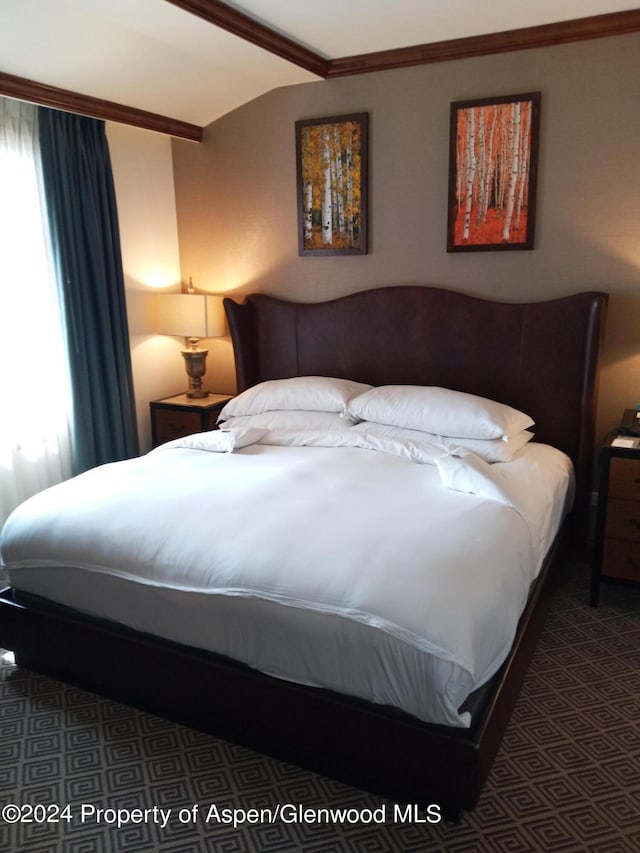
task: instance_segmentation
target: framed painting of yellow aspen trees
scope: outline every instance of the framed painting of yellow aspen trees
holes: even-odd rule
[[[350,115],[309,120],[295,122],[296,134],[298,227],[299,255],[367,254],[368,123],[368,113],[359,113]]]
[[[540,92],[522,94],[451,103],[450,129],[449,205],[447,251],[452,252],[527,249],[534,249],[534,236],[540,105]]]

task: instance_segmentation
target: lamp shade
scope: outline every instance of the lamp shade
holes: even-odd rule
[[[197,338],[221,337],[225,332],[225,321],[222,297],[210,295],[173,293],[175,294],[158,294],[156,309],[156,332],[160,334]]]

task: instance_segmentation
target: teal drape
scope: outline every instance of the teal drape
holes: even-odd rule
[[[39,108],[39,127],[43,180],[57,275],[61,292],[71,374],[73,401],[72,443],[74,472],[78,473],[100,464],[131,457],[138,453],[138,445],[128,329],[118,221],[113,179],[104,122],[64,112]]]

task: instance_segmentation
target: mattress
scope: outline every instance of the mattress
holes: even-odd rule
[[[463,727],[470,726],[470,715],[459,710],[466,698],[495,674],[509,652],[530,588],[571,501],[573,469],[567,456],[546,445],[529,442],[509,463],[500,463],[501,484],[509,500],[496,499],[494,491],[466,493],[447,487],[437,464],[418,464],[403,454],[345,442],[334,437],[330,446],[251,444],[227,453],[209,452],[202,439],[161,449],[134,460],[103,466],[36,495],[16,510],[5,526],[0,543],[3,572],[11,586],[166,639],[229,656],[272,676],[340,692],[403,710],[424,721]]]

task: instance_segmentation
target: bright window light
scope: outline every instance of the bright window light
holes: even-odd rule
[[[70,434],[71,390],[60,302],[43,206],[37,128],[37,112],[35,106],[0,97],[0,288],[0,397],[12,404],[3,406],[0,421],[0,525],[19,503],[44,488],[67,478],[71,473],[71,445]]]

